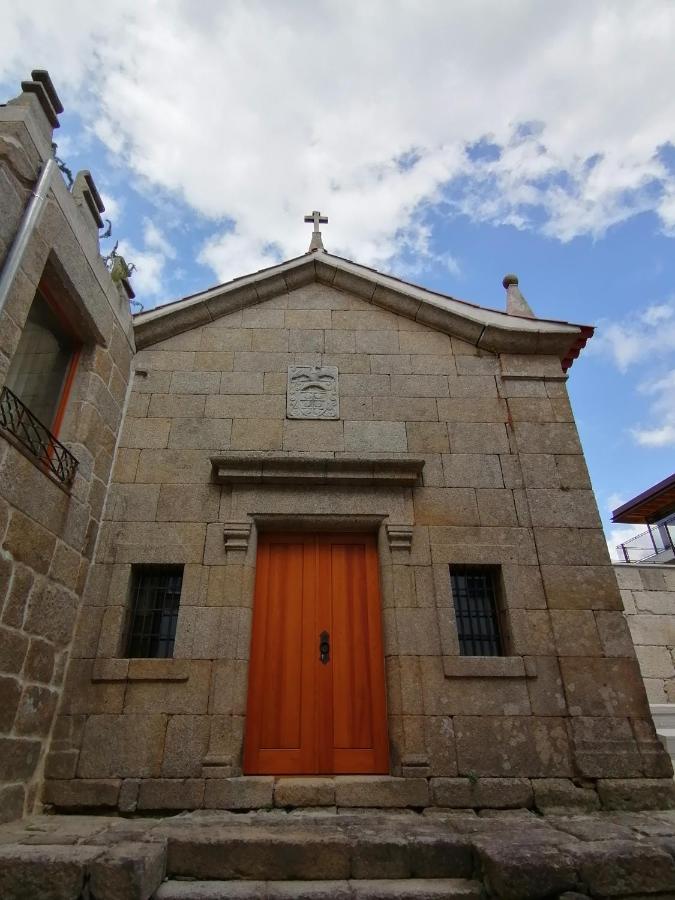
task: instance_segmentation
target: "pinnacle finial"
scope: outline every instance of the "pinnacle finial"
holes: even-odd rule
[[[513,274],[508,274],[504,276],[502,283],[507,292],[506,305],[506,314],[531,318],[535,318],[533,311],[519,289],[519,281],[517,276]]]
[[[307,223],[313,223],[314,226],[308,252],[312,252],[318,250],[325,250],[322,240],[321,232],[318,225],[328,223],[328,217],[322,216],[318,210],[314,210],[311,214],[304,217],[304,221]]]

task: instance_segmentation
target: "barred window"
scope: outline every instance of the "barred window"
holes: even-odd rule
[[[451,584],[455,610],[460,652],[463,656],[499,656],[504,654],[501,626],[498,581],[499,570],[491,567],[463,566],[452,566],[450,570]]]
[[[127,656],[131,658],[171,658],[173,653],[183,573],[183,566],[140,566],[134,567],[132,582],[132,608],[128,639]]]

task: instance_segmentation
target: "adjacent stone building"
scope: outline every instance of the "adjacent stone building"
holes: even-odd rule
[[[659,735],[669,751],[671,759],[675,758],[675,566],[622,564],[615,567],[626,616],[644,681],[652,715]]]
[[[620,588],[628,623],[645,683],[650,704],[655,705],[670,704],[675,712],[675,665],[673,659],[675,652],[675,566],[622,564],[615,567],[616,576]]]
[[[612,522],[647,526],[617,547],[618,558],[625,561],[614,566],[629,627],[644,681],[652,715],[658,734],[671,755],[671,760],[675,758],[675,475],[674,473],[613,510]]]
[[[128,293],[112,281],[99,252],[100,198],[89,172],[78,173],[70,192],[53,159],[51,141],[62,108],[47,72],[35,71],[18,98],[0,107],[0,457],[0,819],[16,817],[32,807],[42,778],[44,758],[62,688],[75,624],[99,529],[126,393],[134,347]]]
[[[295,259],[135,317],[131,334],[125,304],[96,253],[95,230],[87,232],[75,197],[58,184],[83,234],[73,254],[91,284],[67,295],[76,310],[81,296],[110,316],[89,339],[98,368],[87,369],[82,356],[60,434],[80,463],[71,488],[55,485],[2,434],[5,472],[9,522],[2,545],[5,562],[41,586],[4,603],[3,622],[21,602],[29,612],[6,626],[10,642],[50,639],[70,661],[44,771],[44,801],[60,809],[155,810],[281,806],[576,806],[667,805],[672,795],[671,761],[657,740],[566,391],[567,371],[593,329],[534,317],[512,276],[506,277],[507,312],[486,309],[434,293],[325,252],[316,222],[309,252]],[[73,554],[65,561],[52,509],[81,509],[87,526],[63,544]],[[38,257],[22,311],[11,321],[8,366],[49,253]],[[13,748],[34,741],[37,757],[50,728],[29,740],[15,711],[5,739]],[[21,697],[33,681],[19,658],[8,673]],[[42,615],[29,615],[33,597],[50,598],[57,582],[68,603],[40,600]],[[31,528],[46,547],[38,552],[16,530]],[[39,91],[14,108],[40,114]],[[18,766],[2,776],[19,784],[33,775]],[[134,371],[116,446],[129,361]],[[60,674],[50,675],[44,685],[56,705]],[[25,192],[6,239],[9,245],[27,199]],[[69,644],[72,621],[85,581],[74,640]],[[45,153],[25,178],[28,192]],[[58,228],[47,246],[55,248],[67,230]]]

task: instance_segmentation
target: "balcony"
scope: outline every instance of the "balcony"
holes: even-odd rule
[[[627,563],[656,564],[675,564],[675,513],[656,523],[650,524],[647,530],[635,536],[617,547],[619,553]]]
[[[0,397],[0,426],[33,461],[50,476],[62,484],[69,485],[73,480],[78,464],[77,460],[64,445],[60,443],[9,388],[3,387]]]

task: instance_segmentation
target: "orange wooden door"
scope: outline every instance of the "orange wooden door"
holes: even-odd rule
[[[384,668],[376,544],[373,536],[346,534],[293,535],[270,533],[259,538],[252,636],[244,761],[245,774],[388,773],[388,752]],[[320,645],[323,633],[328,633],[329,652],[327,661],[321,660]]]

